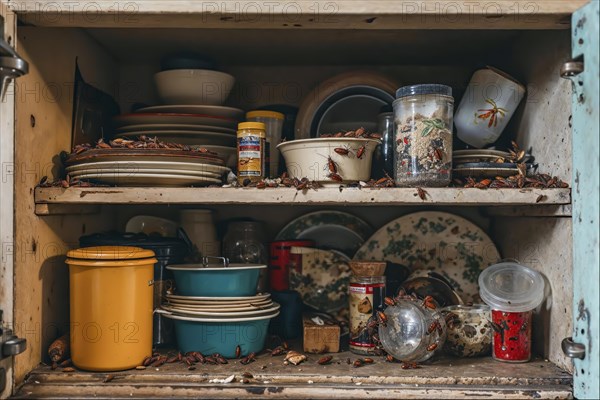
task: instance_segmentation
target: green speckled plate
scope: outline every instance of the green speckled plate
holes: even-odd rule
[[[275,240],[311,240],[315,241],[315,246],[322,249],[328,249],[340,251],[351,258],[364,242],[372,234],[372,228],[365,222],[361,219],[355,216],[344,212],[334,211],[318,211],[306,214],[288,223],[278,234]]]
[[[479,296],[478,277],[481,271],[488,266],[500,260],[500,255],[495,245],[483,230],[464,218],[450,213],[429,211],[410,214],[399,218],[385,225],[369,238],[357,252],[354,259],[359,260],[383,260],[408,266],[412,270],[430,270],[445,276],[465,302],[480,302]]]
[[[348,287],[351,271],[349,265],[350,258],[340,252],[333,250],[324,250],[302,247],[291,247],[291,254],[301,254],[301,267],[290,268],[290,289],[298,291],[304,303],[320,311],[333,313],[348,306]]]

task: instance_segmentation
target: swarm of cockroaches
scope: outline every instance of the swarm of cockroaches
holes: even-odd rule
[[[94,183],[84,180],[80,180],[77,178],[72,178],[68,175],[66,175],[65,179],[57,179],[53,181],[48,180],[47,176],[42,177],[40,181],[37,186],[40,187],[61,187],[65,188],[74,187],[106,187],[109,185]]]
[[[213,155],[217,156],[217,153],[211,152],[204,148],[195,148],[195,147],[178,143],[166,142],[161,141],[156,137],[149,137],[145,135],[140,135],[137,140],[126,138],[117,138],[106,142],[102,137],[93,145],[88,143],[76,145],[72,150],[72,154],[80,154],[87,150],[94,149],[113,149],[118,148],[122,149],[126,148],[131,149],[161,149],[176,150],[189,151]]]
[[[355,130],[345,131],[341,131],[334,134],[321,134],[320,137],[323,138],[356,138],[377,139],[381,139],[382,135],[378,133],[368,133],[365,128],[362,127]]]
[[[281,176],[277,178],[273,179],[266,178],[258,182],[251,182],[250,179],[244,182],[242,186],[247,187],[255,187],[259,189],[273,188],[282,187],[286,187],[290,188],[293,187],[300,191],[312,189],[316,190],[322,186],[317,181],[311,181],[305,177],[300,179],[296,178],[290,178],[287,172],[283,172]]]
[[[457,187],[474,188],[484,189],[489,188],[568,188],[568,184],[557,177],[553,177],[547,174],[536,174],[528,176],[524,173],[521,173],[517,175],[506,177],[502,177],[498,176],[493,179],[487,178],[475,179],[470,177],[462,179],[456,178],[453,181],[453,185]]]

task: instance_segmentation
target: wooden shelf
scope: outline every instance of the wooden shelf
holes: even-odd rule
[[[357,205],[444,205],[489,206],[560,205],[569,204],[571,200],[570,189],[501,189],[427,188],[426,200],[421,200],[415,188],[388,188],[382,189],[360,188],[323,188],[316,190],[298,191],[293,188],[168,188],[100,187],[67,187],[35,188],[36,215],[53,214],[52,205],[86,205],[109,204],[115,205],[156,204],[249,205],[336,205],[344,206]]]
[[[320,366],[315,362],[322,356],[309,354],[309,360],[297,366],[282,364],[284,357],[259,356],[257,361],[245,366],[231,359],[228,365],[197,365],[195,370],[190,371],[183,364],[166,364],[160,367],[111,373],[93,373],[80,371],[66,373],[43,366],[32,371],[24,384],[16,394],[16,398],[66,398],[70,397],[131,398],[151,397],[160,398],[176,397],[217,398],[253,398],[257,397],[282,398],[462,398],[466,397],[479,398],[572,398],[572,376],[550,363],[539,359],[524,364],[510,364],[493,361],[491,357],[472,359],[440,359],[423,365],[421,369],[403,370],[398,363],[386,363],[382,357],[375,357],[375,363],[354,369],[347,361],[357,359],[357,355],[346,352],[335,354],[331,365]],[[228,384],[209,383],[210,379],[223,379],[231,375],[236,375],[235,381]],[[254,377],[247,385],[240,382],[242,372],[250,372]],[[107,375],[112,375],[110,382],[105,382]]]

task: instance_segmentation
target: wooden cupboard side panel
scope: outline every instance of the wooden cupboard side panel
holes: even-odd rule
[[[531,218],[523,217],[521,218],[497,218],[494,223],[493,233],[496,244],[500,247],[502,255],[506,258],[511,258],[542,273],[546,282],[546,299],[534,317],[532,339],[534,352],[548,359],[559,367],[572,372],[573,368],[571,359],[567,358],[561,350],[561,343],[562,339],[571,335],[573,323],[572,307],[573,299],[573,285],[572,218]]]
[[[38,217],[34,214],[33,190],[43,175],[53,180],[60,172],[56,165],[57,153],[70,148],[74,67],[77,56],[83,74],[86,80],[109,92],[114,88],[116,70],[114,61],[88,36],[80,30],[72,29],[67,30],[20,27],[18,36],[19,52],[30,64],[30,74],[17,81],[15,100],[16,105],[15,182],[15,330],[18,335],[27,339],[28,345],[27,351],[15,358],[15,376],[17,385],[29,371],[43,360],[49,343],[60,333],[66,332],[68,325],[68,276],[64,256],[67,250],[76,245],[78,237],[83,233],[112,227],[112,219],[106,215],[81,215]]]

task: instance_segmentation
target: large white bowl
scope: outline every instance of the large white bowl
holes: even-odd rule
[[[210,70],[192,69],[182,69],[180,70],[171,70],[158,72],[154,76],[155,82],[159,96],[165,104],[208,105],[222,105],[229,95],[235,81],[233,76],[223,72]]]
[[[288,174],[293,178],[305,178],[327,184],[338,184],[341,183],[331,178],[329,162],[330,157],[333,162],[338,175],[342,178],[344,183],[369,180],[371,173],[372,157],[375,149],[380,142],[374,139],[354,138],[315,138],[290,141],[282,143],[277,146],[285,160]],[[348,150],[348,155],[338,154],[334,149],[343,149]],[[361,158],[356,156],[362,146],[366,147]]]

